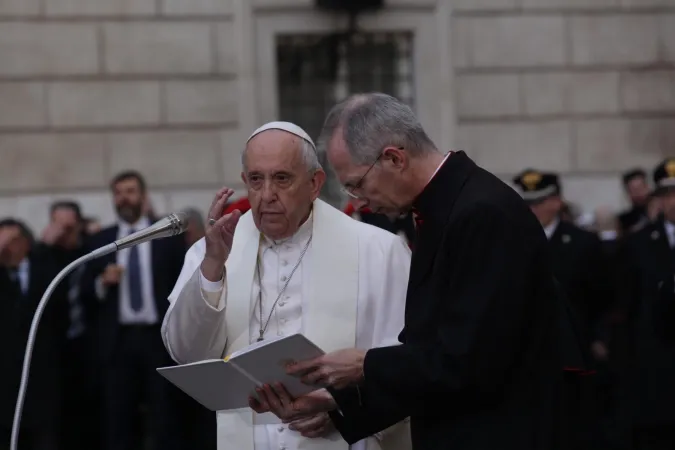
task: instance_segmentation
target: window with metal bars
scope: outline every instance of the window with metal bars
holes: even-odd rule
[[[276,42],[278,103],[279,120],[290,121],[300,126],[316,140],[326,115],[332,106],[349,95],[361,92],[383,92],[399,98],[414,109],[413,48],[413,36],[411,32],[359,32],[347,34],[284,34],[277,36]],[[329,179],[321,196],[335,205],[343,200],[329,173]]]

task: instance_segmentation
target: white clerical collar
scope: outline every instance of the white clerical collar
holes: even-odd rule
[[[133,224],[129,224],[129,223],[125,221],[120,219],[118,223],[119,231],[120,235],[125,236],[133,229],[134,233],[135,232],[148,227],[151,225],[150,221],[147,216],[142,216],[138,221]]]
[[[452,154],[452,152],[448,152],[444,157],[443,159],[430,178],[429,181],[430,182],[436,175],[446,161],[448,157]]]
[[[547,237],[550,240],[556,230],[560,220],[557,216],[548,226],[544,227],[544,230]]]
[[[313,211],[311,211],[307,219],[300,227],[296,233],[290,237],[283,239],[277,240],[273,240],[261,233],[262,241],[267,247],[271,247],[276,245],[287,244],[294,244],[306,242],[309,238],[312,232],[313,226]]]

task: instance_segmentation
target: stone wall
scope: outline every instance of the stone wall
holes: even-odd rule
[[[38,229],[47,222],[47,205],[54,199],[74,197],[82,201],[86,213],[96,215],[106,223],[114,218],[107,186],[110,178],[121,169],[136,168],[146,175],[152,190],[154,207],[162,213],[186,206],[207,207],[214,189],[226,181],[238,181],[240,141],[238,133],[237,60],[235,53],[233,7],[231,0],[0,0],[0,216],[17,214]]]
[[[453,60],[456,71],[457,113],[460,145],[470,150],[483,165],[507,178],[526,166],[564,173],[566,193],[571,200],[590,208],[603,204],[619,207],[623,199],[617,174],[633,165],[650,169],[666,155],[675,155],[675,0],[456,0],[453,21]]]
[[[261,8],[268,23],[277,11],[310,11],[314,0],[0,0],[0,216],[17,215],[39,230],[47,221],[46,206],[54,199],[76,197],[88,213],[109,222],[113,217],[107,186],[109,178],[121,169],[137,168],[147,176],[157,211],[167,212],[186,206],[207,207],[213,191],[223,183],[239,189],[239,155],[245,136],[266,114],[254,109],[261,103],[255,80],[271,77],[255,70],[256,52],[265,47],[255,43],[255,17]],[[455,142],[486,167],[507,179],[525,165],[564,172],[568,196],[588,208],[605,203],[618,207],[622,200],[617,174],[627,166],[651,166],[675,147],[675,0],[445,0],[448,21],[436,21],[430,8],[429,19],[451,51],[454,79],[433,87],[438,103],[453,104],[457,118]],[[400,9],[433,6],[432,0],[389,0],[390,9]],[[441,64],[444,58],[426,56],[424,64]],[[421,112],[437,111],[438,105],[419,104]],[[418,74],[435,68],[417,67]]]

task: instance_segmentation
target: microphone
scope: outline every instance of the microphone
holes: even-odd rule
[[[173,236],[183,233],[188,228],[188,215],[183,212],[170,214],[170,215],[158,221],[154,224],[144,229],[138,231],[120,239],[114,242],[117,251],[135,246],[151,240]]]
[[[49,299],[60,282],[64,279],[77,267],[99,257],[141,244],[149,241],[179,235],[186,231],[188,226],[188,214],[183,212],[173,213],[150,226],[97,249],[77,259],[64,268],[52,281],[43,295],[34,315],[29,334],[23,364],[21,381],[16,404],[11,436],[10,450],[17,450],[20,423],[27,385],[31,359],[39,322]]]

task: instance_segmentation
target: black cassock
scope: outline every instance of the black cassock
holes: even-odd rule
[[[423,220],[414,249],[406,305],[405,326],[399,338],[403,345],[369,350],[364,365],[365,381],[357,389],[331,390],[341,410],[330,413],[336,427],[350,444],[410,416],[413,446],[416,450],[445,449],[482,449],[547,450],[563,448],[562,435],[566,430],[562,400],[565,388],[562,367],[563,353],[561,325],[565,312],[560,303],[550,265],[549,249],[542,227],[517,193],[493,175],[480,168],[462,151],[449,157],[413,205]]]

